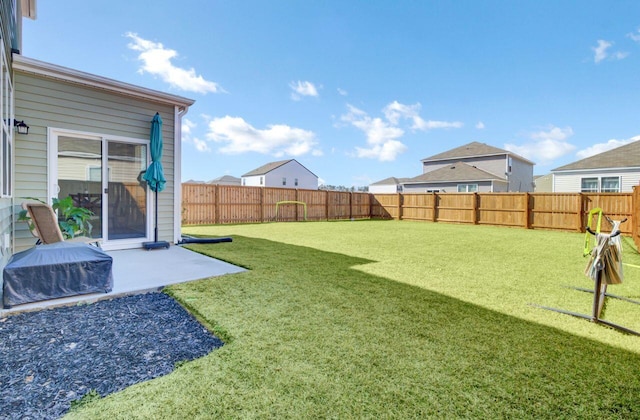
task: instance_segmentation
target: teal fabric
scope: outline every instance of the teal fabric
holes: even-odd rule
[[[151,122],[150,147],[151,163],[143,177],[152,191],[156,192],[160,192],[164,190],[166,182],[161,162],[163,142],[162,137],[162,120],[158,112],[156,113]]]

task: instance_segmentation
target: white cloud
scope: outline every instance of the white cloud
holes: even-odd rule
[[[369,147],[356,147],[356,157],[373,158],[383,161],[393,161],[400,154],[408,149],[399,139],[406,133],[401,124],[406,120],[410,121],[410,130],[422,130],[460,128],[463,124],[459,122],[425,120],[420,116],[421,104],[408,105],[393,101],[383,108],[384,118],[373,118],[363,111],[351,105],[347,105],[349,111],[340,117],[341,121],[350,124],[365,133]]]
[[[358,157],[379,159],[381,161],[394,161],[398,155],[406,150],[406,146],[397,139],[404,135],[404,130],[384,121],[380,118],[372,118],[365,112],[351,105],[347,105],[350,112],[341,116],[341,120],[352,125],[365,133],[367,140],[368,148],[356,147],[356,154]]]
[[[614,53],[609,53],[609,49],[613,46],[613,42],[602,40],[598,40],[598,45],[595,47],[591,47],[594,52],[594,61],[596,64],[608,58],[612,60],[621,60],[627,57],[629,54],[628,52],[618,51],[612,52]]]
[[[600,143],[581,150],[576,153],[576,155],[579,159],[583,159],[615,148],[640,140],[640,136],[636,136],[629,139],[621,140],[611,139],[604,143]]]
[[[337,88],[338,93],[342,96],[348,96],[348,92],[346,90],[339,88]]]
[[[386,106],[383,110],[385,116],[391,124],[398,125],[401,119],[409,119],[414,123],[410,128],[414,130],[421,130],[425,131],[435,129],[461,128],[464,124],[461,122],[434,121],[431,120],[425,121],[419,114],[422,104],[418,103],[411,105],[406,105],[402,104],[397,101],[394,101]]]
[[[182,122],[182,141],[185,143],[193,144],[198,151],[203,152],[210,152],[211,150],[206,142],[196,137],[192,137],[193,129],[197,126],[194,122],[186,118],[184,118]]]
[[[627,37],[631,39],[636,42],[640,42],[640,29],[638,29],[634,34],[633,32],[628,34],[627,33]]]
[[[481,121],[479,121],[475,126],[476,129],[481,130],[485,128],[485,124]]]
[[[607,58],[608,54],[607,51],[612,45],[613,44],[604,40],[598,40],[598,46],[596,47],[591,47],[594,52],[594,63],[598,63]]]
[[[315,97],[319,96],[318,91],[315,85],[308,81],[298,81],[296,82],[291,82],[289,85],[293,91],[291,94],[291,98],[296,101],[301,100],[303,96],[310,96]]]
[[[458,121],[453,122],[428,120],[427,122],[420,117],[414,117],[414,124],[411,129],[425,130],[438,129],[461,128],[463,125],[463,123]]]
[[[185,69],[175,66],[172,62],[179,54],[174,50],[165,48],[162,43],[157,43],[141,38],[135,33],[130,32],[124,35],[132,40],[128,45],[130,49],[139,52],[138,59],[142,63],[139,69],[140,73],[148,73],[159,77],[173,87],[181,90],[205,94],[209,93],[225,92],[217,83],[205,80],[201,75],[197,75],[195,69]]]
[[[546,130],[530,133],[529,138],[533,140],[522,145],[509,144],[505,144],[505,149],[513,152],[542,165],[550,164],[554,160],[571,152],[577,148],[566,140],[574,134],[571,127],[562,128],[551,126]]]
[[[394,161],[398,155],[407,150],[407,147],[402,143],[396,140],[388,140],[381,144],[376,144],[369,148],[356,147],[356,153],[358,157],[378,159],[380,161]]]
[[[242,118],[227,116],[221,118],[216,118],[209,122],[207,138],[213,142],[225,144],[218,150],[224,154],[238,154],[248,152],[255,152],[280,157],[285,155],[298,156],[310,153],[316,156],[322,155],[322,151],[316,147],[317,143],[314,132],[285,125],[268,125],[266,129],[258,129],[252,126]]]

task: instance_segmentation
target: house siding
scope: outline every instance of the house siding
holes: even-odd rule
[[[74,131],[103,136],[148,140],[150,131],[150,122],[157,111],[163,119],[163,167],[167,182],[165,190],[159,194],[159,239],[172,242],[174,238],[174,131],[174,106],[155,103],[102,90],[16,71],[15,76],[15,101],[17,118],[26,120],[30,127],[29,135],[15,136],[15,194],[17,208],[24,197],[34,197],[51,202],[48,196],[48,128]],[[24,249],[34,244],[34,239],[24,223],[16,225],[16,250]]]
[[[389,184],[387,185],[370,185],[369,188],[369,193],[374,194],[384,194],[395,193],[399,192],[398,189],[398,185],[396,184]]]
[[[301,164],[293,160],[262,174],[243,176],[242,180],[244,186],[253,186],[279,188],[318,190],[318,178]],[[283,185],[282,178],[286,178],[286,185]],[[296,177],[298,180],[298,186],[294,185]],[[264,182],[259,182],[262,177]]]
[[[497,178],[506,179],[506,173],[508,169],[508,155],[481,156],[477,156],[461,158],[455,158],[450,160],[433,162],[423,162],[423,173],[429,172],[454,164],[458,162],[462,162],[495,175]],[[502,191],[521,192],[529,192],[533,191],[533,165],[512,156],[511,172],[508,178],[509,182],[508,189],[504,186],[496,184],[494,187],[494,192]]]
[[[640,169],[635,168],[628,170],[598,170],[562,173],[554,173],[553,180],[553,192],[562,193],[577,193],[581,192],[581,179],[588,177],[612,177],[619,176],[621,179],[621,192],[632,192],[634,186],[640,185]]]
[[[514,157],[512,159],[511,172],[508,177],[509,183],[509,192],[531,192],[534,190],[533,175],[533,165],[532,165]]]
[[[282,187],[302,189],[317,190],[318,188],[318,181],[316,177],[301,165],[294,161],[292,161],[277,168],[266,174],[266,186],[271,187]],[[286,178],[287,182],[286,186],[282,185],[282,178]],[[298,180],[298,185],[293,184],[296,177]]]
[[[492,181],[461,181],[459,182],[447,182],[429,183],[403,184],[403,192],[408,194],[415,193],[425,193],[429,191],[436,190],[443,193],[457,193],[457,188],[458,184],[478,184],[478,192],[497,192],[494,187],[492,191]],[[501,188],[498,185],[496,182],[496,188]]]

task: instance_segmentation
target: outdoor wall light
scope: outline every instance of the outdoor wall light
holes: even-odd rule
[[[29,126],[23,121],[18,121],[14,119],[14,126],[17,133],[22,134],[28,134],[29,128]]]

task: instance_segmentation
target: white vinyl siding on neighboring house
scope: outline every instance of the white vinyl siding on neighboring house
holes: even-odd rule
[[[266,172],[260,172],[247,175],[241,177],[246,186],[258,186],[278,188],[296,188],[314,190],[318,190],[318,177],[311,172],[298,162],[294,160],[291,160]],[[298,182],[291,182],[292,178]]]
[[[640,185],[640,169],[636,168],[632,168],[628,170],[614,170],[561,172],[554,173],[553,178],[553,192],[559,193],[600,192],[622,192],[620,193],[632,192],[634,186]]]

